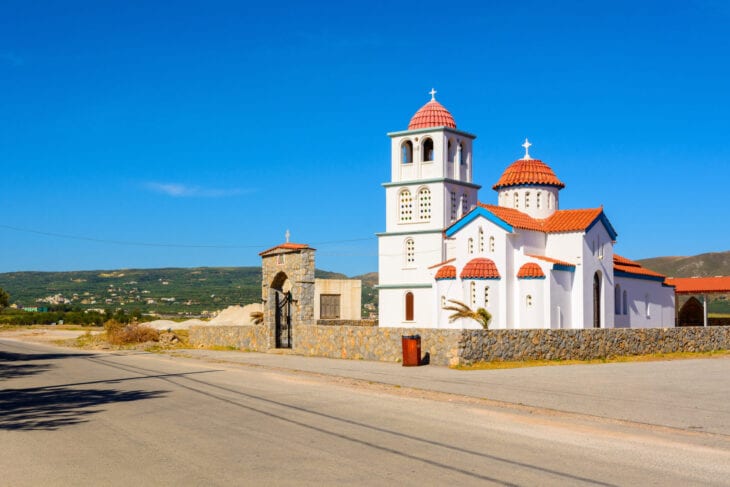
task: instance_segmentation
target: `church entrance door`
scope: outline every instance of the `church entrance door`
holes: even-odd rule
[[[275,344],[276,348],[292,348],[291,331],[292,331],[291,322],[291,292],[282,292],[275,289]]]

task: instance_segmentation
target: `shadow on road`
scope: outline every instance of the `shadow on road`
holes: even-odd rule
[[[26,362],[35,362],[60,359],[65,358],[81,357],[82,356],[87,357],[92,355],[71,353],[67,354],[58,353],[38,354],[29,354],[0,351],[0,380],[4,380],[37,374],[48,370],[54,366],[48,363],[23,363]]]
[[[64,386],[54,386],[8,389],[0,389],[0,430],[53,430],[66,426],[87,422],[89,416],[102,411],[99,406],[114,403],[135,401],[160,397],[166,392],[156,391],[101,389],[82,389]],[[81,353],[21,353],[0,351],[0,380],[4,380],[29,376],[42,373],[56,366],[49,361],[70,358],[91,357],[95,354]]]
[[[0,391],[0,430],[53,430],[66,426],[87,422],[87,416],[103,411],[98,407],[107,404],[157,398],[164,395],[166,391],[124,391],[109,389],[76,389],[65,387],[41,387],[25,389],[8,389]]]

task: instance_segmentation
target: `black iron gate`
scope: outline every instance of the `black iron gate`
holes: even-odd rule
[[[284,293],[277,291],[275,293],[275,326],[276,348],[292,348],[291,329],[291,292]]]

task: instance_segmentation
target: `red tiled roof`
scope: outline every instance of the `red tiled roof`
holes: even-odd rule
[[[527,263],[521,266],[517,274],[517,278],[544,278],[545,275],[539,265],[535,263]]]
[[[277,249],[292,250],[298,250],[311,248],[306,244],[301,244],[293,243],[285,242],[287,243],[280,244],[264,251],[259,253],[260,256]]]
[[[703,277],[681,278],[667,278],[666,283],[676,287],[675,292],[678,294],[691,294],[714,293],[726,293],[730,292],[730,276],[717,276],[715,277]]]
[[[614,254],[613,259],[614,264],[622,265],[624,266],[641,267],[641,264],[621,256],[617,254]]]
[[[575,264],[568,263],[568,262],[544,256],[537,255],[531,254],[525,254],[529,257],[534,258],[555,264],[556,264],[567,267],[575,267]]]
[[[408,126],[408,130],[432,127],[439,127],[443,126],[456,129],[456,122],[451,114],[445,107],[435,100],[431,100],[419,109],[412,117]]]
[[[545,231],[549,233],[556,233],[586,230],[596,219],[603,211],[602,207],[593,209],[558,210],[546,220]]]
[[[459,276],[463,279],[489,279],[500,278],[500,275],[494,262],[487,258],[474,258],[466,264]]]
[[[498,181],[493,187],[495,190],[506,187],[530,184],[553,186],[560,189],[565,187],[564,183],[560,181],[549,166],[540,160],[536,159],[520,159],[508,166]]]
[[[583,231],[587,229],[603,212],[602,208],[569,210],[557,210],[548,219],[536,219],[516,209],[478,203],[478,205],[488,210],[513,227],[523,229],[552,233]]]
[[[456,268],[452,265],[445,265],[440,268],[437,272],[435,276],[435,280],[450,279],[456,279]]]
[[[488,210],[499,218],[506,222],[513,227],[523,229],[539,231],[543,231],[543,222],[546,220],[537,220],[524,213],[516,209],[480,203],[478,205]]]
[[[625,265],[618,264],[614,262],[614,271],[619,271],[624,272],[630,274],[648,276],[662,278],[666,277],[664,275],[639,266]]]

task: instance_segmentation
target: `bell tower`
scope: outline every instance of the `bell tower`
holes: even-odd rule
[[[384,184],[386,196],[386,231],[379,234],[379,268],[380,326],[415,326],[432,325],[431,307],[418,304],[430,301],[433,278],[429,267],[444,260],[445,250],[443,230],[476,207],[479,185],[473,183],[473,166],[472,147],[475,135],[458,130],[453,115],[435,99],[436,91],[431,89],[431,99],[416,112],[411,119],[407,130],[387,133],[391,140],[391,179]]]

